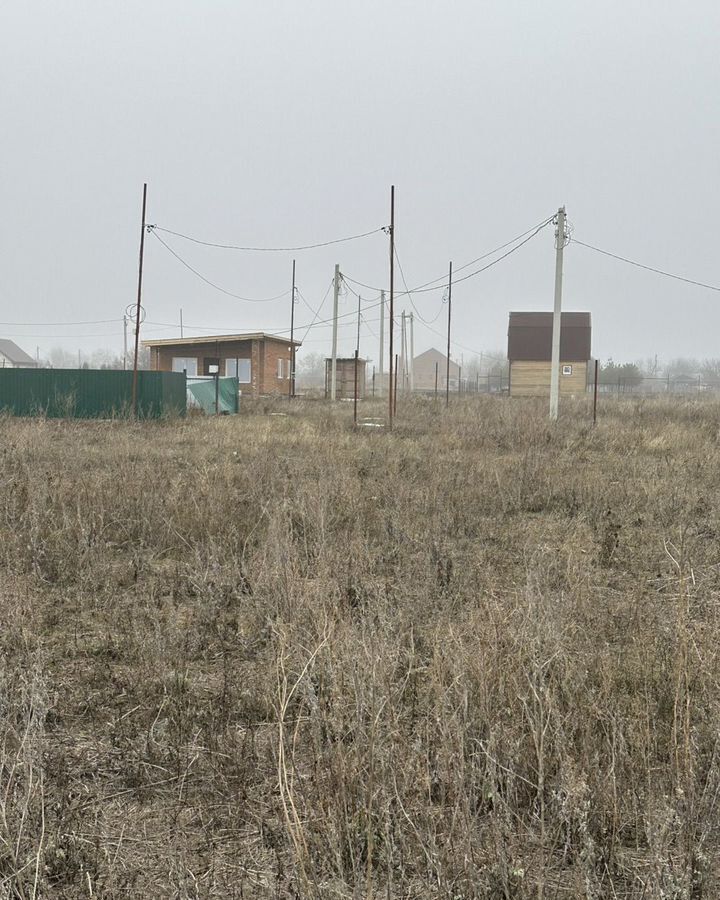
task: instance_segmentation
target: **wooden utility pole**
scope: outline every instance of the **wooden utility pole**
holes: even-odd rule
[[[393,386],[393,355],[394,307],[394,205],[395,189],[393,184],[391,187],[391,209],[390,232],[390,289],[389,312],[389,422],[389,428],[392,428],[392,424],[394,408],[393,403],[393,395],[396,391],[396,382]]]
[[[289,393],[289,400],[293,399],[295,391],[294,387],[295,383],[295,355],[294,332],[294,318],[295,296],[296,291],[295,287],[296,265],[296,261],[293,259],[292,270],[291,307],[290,349],[290,354]]]
[[[146,225],[146,213],[147,183],[143,184],[141,227],[138,278],[135,330],[133,374],[132,387],[132,406],[133,416],[137,418],[138,361],[139,345],[139,336],[141,315],[142,280],[143,272],[144,240]]]
[[[336,401],[336,382],[337,350],[338,309],[340,274],[339,264],[336,263],[334,277],[334,295],[333,318],[332,350],[331,363],[331,401]]]
[[[447,337],[447,349],[446,372],[446,406],[449,406],[450,378],[450,355],[451,333],[451,308],[452,286],[452,260],[449,264],[448,293],[448,314]]]
[[[550,399],[550,419],[555,422],[558,418],[559,404],[560,374],[560,352],[562,288],[563,254],[565,242],[565,208],[561,207],[558,211],[557,218],[556,245],[556,265],[554,303],[552,341]]]

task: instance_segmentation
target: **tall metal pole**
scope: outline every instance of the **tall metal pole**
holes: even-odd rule
[[[336,377],[337,353],[338,306],[340,275],[339,264],[336,264],[334,277],[333,322],[332,348],[331,365],[331,386],[330,397],[331,401],[336,401]]]
[[[390,289],[389,312],[389,389],[389,427],[392,428],[392,424],[394,408],[393,403],[393,395],[396,390],[396,384],[393,386],[393,355],[394,307],[394,204],[395,189],[393,184],[391,187],[391,210],[390,233]]]
[[[294,389],[295,377],[295,355],[294,332],[294,318],[295,298],[296,288],[295,290],[296,261],[293,259],[292,270],[291,309],[290,347],[290,358],[289,389],[289,400],[293,399],[295,391]]]
[[[378,371],[380,383],[380,391],[382,392],[384,368],[384,325],[386,308],[385,297],[385,290],[381,291],[380,313],[379,356]]]
[[[142,281],[143,271],[144,241],[146,222],[146,213],[147,183],[143,184],[141,227],[139,257],[138,280],[136,313],[132,391],[132,406],[133,416],[137,418],[138,359],[139,347],[139,338],[141,314]]]
[[[354,367],[354,425],[357,425],[358,382],[358,365],[359,357],[360,335],[361,311],[361,298],[358,294],[358,307],[357,330],[357,336],[355,352]]]
[[[451,309],[452,287],[452,262],[450,262],[449,267],[448,290],[448,314],[447,337],[446,381],[446,406],[449,406],[450,378],[450,355],[451,333]]]
[[[410,342],[409,361],[410,389],[411,393],[414,392],[414,316],[412,311],[409,315],[410,325]]]
[[[565,240],[565,208],[561,207],[558,211],[557,218],[556,245],[556,264],[551,361],[550,406],[550,419],[555,422],[558,418],[560,379],[560,349],[561,327],[562,287],[563,255]]]

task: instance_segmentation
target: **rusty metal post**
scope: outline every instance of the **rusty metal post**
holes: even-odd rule
[[[446,406],[449,406],[450,376],[450,355],[451,333],[451,306],[452,284],[452,261],[449,265],[448,288],[448,314],[447,337],[447,349],[446,372]]]
[[[598,388],[598,382],[599,362],[596,358],[594,369],[594,380],[593,413],[593,426],[595,426],[597,421],[597,410]]]
[[[397,379],[395,379],[395,386],[393,386],[393,356],[394,308],[394,207],[394,201],[395,189],[393,184],[391,190],[390,233],[390,277],[389,320],[389,411],[389,428],[392,429],[392,421],[395,408],[396,400],[393,396],[396,387]]]
[[[146,227],[146,213],[147,183],[144,183],[143,188],[140,244],[139,255],[138,284],[137,295],[135,333],[133,375],[132,386],[132,404],[133,416],[137,418],[138,369],[139,337],[141,314],[142,281],[143,271],[144,245],[144,239]]]
[[[294,318],[295,296],[296,291],[295,287],[296,265],[296,261],[293,259],[292,270],[291,310],[290,348],[289,399],[292,400],[295,393],[295,356],[294,333]]]
[[[357,330],[357,337],[354,361],[354,425],[357,426],[358,382],[358,368],[359,352],[360,336],[361,314],[361,298],[358,294],[358,307]]]
[[[393,400],[394,406],[393,411],[396,416],[397,412],[397,388],[398,366],[398,354],[395,354],[394,384],[393,389]]]

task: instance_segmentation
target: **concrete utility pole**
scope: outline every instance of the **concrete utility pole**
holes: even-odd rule
[[[384,331],[385,309],[385,292],[381,290],[380,313],[379,351],[379,356],[378,371],[380,383],[380,392],[382,393],[383,384],[384,362]]]
[[[410,349],[409,353],[410,375],[410,389],[411,393],[414,392],[414,316],[412,312],[409,314],[410,318]]]
[[[407,364],[406,341],[406,314],[404,309],[401,314],[401,350],[400,359],[402,375],[401,376],[401,388],[404,392],[407,386],[406,383]]]
[[[123,363],[123,370],[126,370],[127,366],[127,355],[128,351],[127,340],[127,321],[128,323],[127,315],[124,315],[123,318],[124,338]]]
[[[336,264],[334,277],[333,320],[332,350],[331,363],[331,388],[330,395],[331,401],[336,401],[336,375],[337,353],[338,304],[339,296],[340,271],[339,264]]]
[[[565,208],[561,207],[558,211],[557,218],[556,243],[556,265],[552,341],[551,368],[550,399],[550,420],[554,421],[558,420],[560,380],[560,347],[561,325],[562,287],[563,259],[563,253],[565,242]]]

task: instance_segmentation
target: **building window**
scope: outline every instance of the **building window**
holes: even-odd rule
[[[246,384],[251,382],[251,359],[227,359],[225,362],[225,375],[229,377],[237,377],[239,382]]]
[[[290,360],[282,359],[277,359],[277,379],[288,379],[290,376]]]
[[[562,368],[562,374],[565,376],[571,376],[572,374],[573,369],[572,365],[563,365]]]
[[[188,358],[172,357],[172,372],[181,372],[185,371],[188,376],[197,376],[197,358]]]

